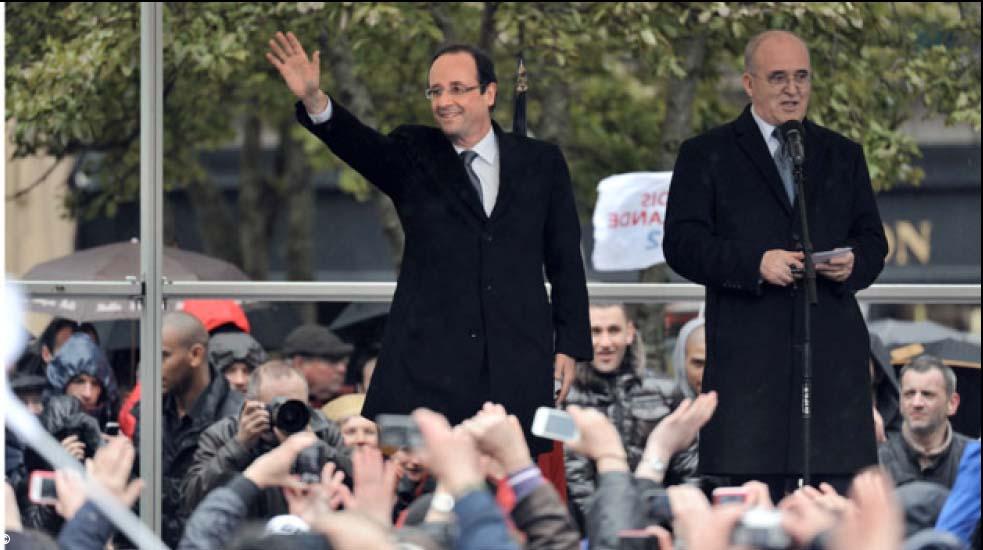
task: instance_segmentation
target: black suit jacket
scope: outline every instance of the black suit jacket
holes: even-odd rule
[[[678,274],[707,287],[707,362],[702,389],[719,391],[719,407],[700,435],[700,470],[708,474],[796,474],[802,469],[801,366],[792,344],[801,340],[802,286],[781,287],[761,282],[759,268],[763,253],[769,249],[801,250],[800,222],[785,193],[777,169],[748,106],[737,120],[684,142],[677,159],[669,195],[664,248],[667,262]],[[851,276],[842,284],[817,276],[819,304],[813,308],[812,472],[819,474],[848,474],[876,462],[868,365],[869,348],[868,333],[853,293],[872,284],[883,267],[887,246],[861,146],[807,120],[805,124],[806,194],[811,237],[816,252],[851,245],[856,259]]]
[[[505,133],[495,124],[500,156],[500,189],[493,212],[487,216],[449,139],[437,128],[401,125],[387,137],[364,125],[334,100],[331,120],[314,126],[301,103],[297,105],[297,119],[344,161],[393,200],[406,237],[403,260],[378,362],[362,413],[370,419],[379,413],[407,413],[423,405],[445,414],[453,424],[475,414],[486,399],[501,403],[521,420],[527,435],[536,407],[552,403],[553,354],[561,352],[583,361],[592,358],[585,275],[580,248],[580,229],[567,167],[561,151],[551,144]],[[534,452],[549,449],[549,443],[538,439]],[[544,269],[553,291],[548,299],[544,284]]]

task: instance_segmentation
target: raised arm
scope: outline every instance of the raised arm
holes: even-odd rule
[[[297,38],[292,32],[283,33],[278,31],[269,42],[270,51],[265,56],[278,71],[289,89],[299,100],[303,102],[309,113],[316,114],[322,113],[327,109],[329,101],[328,97],[320,88],[320,52],[316,50],[310,58]]]

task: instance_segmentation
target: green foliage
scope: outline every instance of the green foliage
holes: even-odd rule
[[[731,120],[747,102],[739,83],[745,42],[755,33],[768,28],[787,28],[800,34],[810,44],[815,80],[809,117],[863,143],[876,187],[917,182],[923,174],[913,166],[919,149],[901,126],[915,116],[942,115],[948,124],[968,124],[980,131],[979,11],[966,15],[952,3],[496,3],[490,42],[501,82],[496,120],[509,129],[515,55],[522,51],[530,71],[529,129],[561,144],[570,162],[582,213],[591,210],[597,180],[612,173],[653,169],[652,154],[663,146],[662,127],[670,79],[695,77],[691,134]],[[345,40],[354,63],[348,76],[369,99],[373,112],[359,112],[383,132],[405,123],[431,123],[429,106],[422,96],[430,55],[449,35],[461,42],[479,42],[485,3],[167,3],[165,14],[165,179],[169,187],[207,178],[198,160],[199,152],[233,143],[246,113],[257,114],[268,129],[290,128],[315,169],[344,168],[300,128],[288,124],[293,117],[293,100],[264,56],[268,39],[277,30],[293,30],[310,53]],[[13,134],[15,158],[45,151],[57,157],[100,153],[97,174],[104,194],[81,216],[110,215],[120,201],[132,200],[138,191],[139,129],[139,6],[135,3],[13,3],[7,3],[7,117],[16,121]],[[704,39],[708,56],[696,75],[687,75],[682,68],[689,38]],[[350,172],[341,177],[342,186],[360,197],[368,196],[366,183]],[[333,70],[322,67],[322,85],[329,92],[345,87]]]

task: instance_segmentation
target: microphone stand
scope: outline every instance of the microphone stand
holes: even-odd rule
[[[803,465],[803,485],[810,485],[811,479],[811,394],[812,384],[811,321],[811,307],[818,303],[815,265],[812,258],[813,248],[809,231],[805,194],[805,179],[802,163],[793,163],[792,169],[796,192],[796,201],[800,216],[804,255],[804,285],[806,291],[803,295],[803,337],[800,347],[803,377],[802,384]]]

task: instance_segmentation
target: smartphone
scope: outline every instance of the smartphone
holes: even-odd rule
[[[114,437],[118,436],[120,432],[120,427],[118,422],[107,422],[105,429],[105,434]]]
[[[748,491],[742,487],[718,487],[712,491],[713,502],[715,505],[731,503],[742,504],[748,501]]]
[[[645,532],[644,530],[638,529],[636,530],[623,530],[618,532],[618,550],[659,550],[658,539],[654,536]]]
[[[376,418],[376,422],[379,428],[379,446],[384,454],[391,455],[401,448],[414,449],[423,447],[423,440],[418,427],[412,417],[405,415],[379,414]]]
[[[531,431],[535,435],[549,439],[567,442],[576,441],[579,437],[579,432],[571,416],[564,411],[557,409],[546,407],[538,408],[534,418]]]
[[[57,492],[55,486],[55,472],[51,471],[35,470],[30,474],[28,496],[30,501],[36,504],[52,506],[58,503]]]

